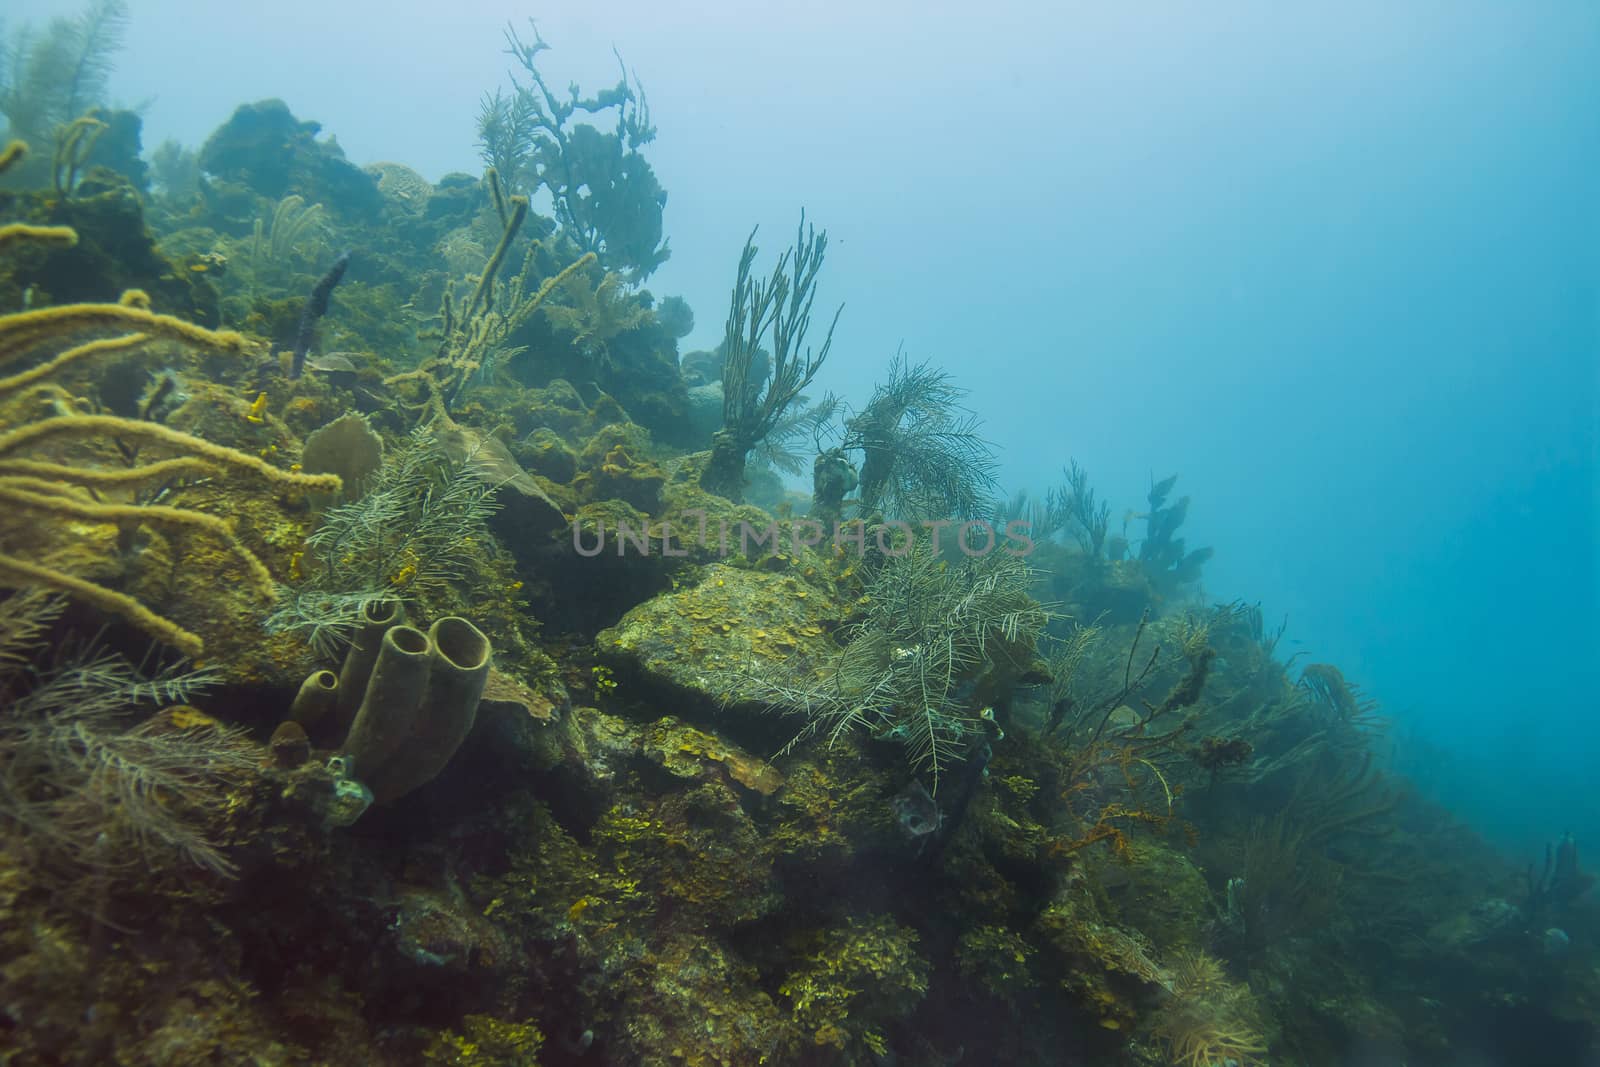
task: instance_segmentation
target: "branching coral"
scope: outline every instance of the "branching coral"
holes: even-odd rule
[[[1138,823],[1161,828],[1173,817],[1175,793],[1165,765],[1185,757],[1189,718],[1180,714],[1198,702],[1215,658],[1203,620],[1178,620],[1169,626],[1170,641],[1156,643],[1147,655],[1141,650],[1147,631],[1153,628],[1146,616],[1136,630],[1121,664],[1120,683],[1097,699],[1080,702],[1076,694],[1085,660],[1102,633],[1095,627],[1082,628],[1066,640],[1053,658],[1052,670],[1060,672],[1045,731],[1063,730],[1063,746],[1058,750],[1061,797],[1071,829],[1049,844],[1053,853],[1071,853],[1104,840],[1124,854],[1128,848],[1127,827]],[[1143,694],[1181,663],[1185,667],[1159,702],[1146,701]],[[1176,651],[1162,657],[1168,645],[1176,645]]]
[[[1400,800],[1373,765],[1370,752],[1351,762],[1340,764],[1340,749],[1324,749],[1322,765],[1308,767],[1275,815],[1258,819],[1236,846],[1235,876],[1228,879],[1226,909],[1220,929],[1233,957],[1254,963],[1292,939],[1316,934],[1339,908],[1341,895],[1360,879],[1381,879],[1385,873],[1365,867],[1347,846],[1352,837],[1384,833],[1383,818]]]
[[[783,253],[765,282],[750,275],[757,251],[752,230],[740,258],[723,340],[723,428],[714,434],[712,454],[700,481],[703,487],[737,502],[741,499],[747,456],[778,427],[786,412],[816,377],[827,357],[842,304],[836,312],[820,347],[814,351],[805,345],[818,274],[825,254],[828,236],[806,228],[803,212],[795,245]],[[760,372],[766,355],[762,341],[770,342],[770,374],[763,378]]]
[[[1201,569],[1214,553],[1209,547],[1187,551],[1184,539],[1177,535],[1187,516],[1189,497],[1184,497],[1169,506],[1166,501],[1177,479],[1174,475],[1152,484],[1147,497],[1150,510],[1141,516],[1130,512],[1126,520],[1142,516],[1147,522],[1146,535],[1140,547],[1139,558],[1144,565],[1152,582],[1166,595],[1173,595],[1179,587],[1199,581]]]
[[[93,357],[125,352],[159,338],[222,352],[242,352],[245,342],[238,333],[210,331],[148,309],[143,293],[130,292],[119,303],[66,305],[0,316],[0,369],[35,358],[37,363],[0,379],[0,403],[14,398],[22,423],[0,431],[0,500],[8,509],[62,523],[146,524],[216,537],[241,561],[252,584],[270,599],[274,586],[265,565],[239,541],[224,519],[190,509],[138,502],[126,495],[176,478],[207,474],[243,473],[288,491],[338,491],[338,478],[283,471],[255,457],[155,423],[113,416],[77,414],[70,395],[50,380]],[[0,550],[0,582],[10,586],[43,586],[68,594],[127,621],[193,657],[201,654],[202,639],[127,595],[67,572],[18,538]],[[98,448],[114,442],[127,466],[109,469],[88,463]],[[108,331],[130,331],[73,344],[86,334]],[[176,454],[152,461],[141,454],[147,449]]]
[[[533,83],[526,86],[514,83],[513,93],[484,96],[479,117],[479,141],[485,163],[496,169],[512,188],[532,195],[541,185],[549,189],[563,233],[585,252],[596,254],[607,270],[626,271],[631,282],[640,282],[670,257],[670,250],[662,235],[666,195],[639,149],[655,138],[645,97],[636,75],[631,78],[624,66],[618,85],[583,99],[574,83],[565,98],[552,91],[538,67],[537,56],[550,47],[529,20],[535,40],[526,43],[511,26],[506,31],[507,50]],[[603,133],[588,123],[568,124],[578,111],[595,116],[615,108],[618,116],[615,133]]]
[[[56,134],[52,163],[52,186],[59,197],[68,197],[76,190],[79,178],[88,164],[96,144],[110,126],[99,117],[100,112],[96,109],[59,128]]]
[[[1331,664],[1308,664],[1303,668],[1299,686],[1314,698],[1315,703],[1331,714],[1332,718],[1355,729],[1375,729],[1381,727],[1383,721],[1377,713],[1377,701],[1365,697],[1357,686],[1347,681],[1340,670]]]
[[[497,294],[495,282],[508,257],[512,244],[527,218],[529,206],[525,196],[504,197],[498,174],[491,169],[485,178],[502,222],[502,235],[465,306],[457,309],[452,292],[447,291],[443,300],[439,344],[434,357],[416,369],[386,379],[385,386],[409,386],[418,394],[416,399],[405,403],[419,426],[438,418],[448,421],[450,410],[467,384],[497,358],[515,354],[506,344],[511,335],[537,312],[556,287],[596,261],[595,253],[588,252],[534,288],[531,273],[539,257],[529,252],[522,268]]]
[[[1038,535],[1041,539],[1053,530],[1072,529],[1084,554],[1099,557],[1104,547],[1108,530],[1110,512],[1109,505],[1096,499],[1096,493],[1088,484],[1088,471],[1074,459],[1064,471],[1065,484],[1050,491],[1047,498],[1048,530]]]
[[[292,194],[281,199],[269,219],[263,215],[256,218],[248,248],[250,263],[259,272],[264,272],[272,265],[286,263],[292,255],[304,259],[314,258],[326,225],[324,207],[320,204],[308,204],[300,194]]]
[[[1166,970],[1171,997],[1156,1016],[1153,1029],[1166,1048],[1174,1067],[1214,1067],[1223,1063],[1243,1067],[1263,1063],[1267,1047],[1255,1018],[1255,1007],[1248,988],[1229,979],[1218,961],[1202,952],[1182,954]]]

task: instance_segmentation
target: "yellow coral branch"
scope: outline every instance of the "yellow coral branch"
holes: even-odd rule
[[[207,532],[221,540],[244,562],[254,582],[267,599],[276,599],[276,588],[272,576],[260,559],[238,540],[232,529],[221,519],[202,512],[160,505],[121,505],[85,501],[61,494],[51,483],[23,477],[0,477],[0,502],[61,517],[101,522],[143,522],[182,529],[188,528]]]
[[[12,140],[0,152],[0,173],[4,172],[21,160],[27,153],[28,149],[26,144],[19,140]]]
[[[524,316],[529,316],[539,308],[556,286],[563,283],[581,269],[593,264],[597,261],[596,253],[588,252],[558,273],[545,281],[535,295]]]
[[[29,241],[37,243],[72,247],[77,244],[78,236],[73,228],[66,226],[45,226],[22,223],[13,223],[0,226],[0,248],[14,241]]]
[[[134,488],[167,478],[214,473],[217,465],[195,457],[176,457],[125,469],[86,468],[29,459],[0,459],[0,475],[18,475],[94,488]]]
[[[150,339],[148,334],[136,333],[122,336],[95,340],[71,348],[51,359],[22,372],[0,379],[0,398],[57,373],[74,362],[107,352],[128,350]]]
[[[207,460],[216,466],[247,471],[286,489],[337,494],[342,490],[342,480],[334,474],[307,474],[282,470],[255,457],[158,424],[104,415],[69,415],[26,425],[0,435],[0,460],[19,449],[53,438],[119,437],[168,446]]]
[[[126,303],[93,304],[79,303],[20,312],[0,317],[0,365],[19,358],[38,342],[59,337],[72,330],[94,328],[133,329],[203,347],[238,353],[244,350],[247,340],[236,331],[212,331],[169,315],[156,314],[143,307]]]
[[[526,219],[529,209],[529,202],[527,196],[514,196],[509,199],[513,209],[509,219],[505,222],[502,235],[484,271],[463,319],[471,320],[480,306],[486,312],[492,310],[494,280],[507,255],[512,242]]]
[[[283,491],[338,493],[343,484],[336,474],[311,475],[279,469],[253,456],[156,423],[111,416],[73,413],[0,430],[0,507],[61,521],[137,523],[207,534],[221,541],[244,565],[250,582],[271,600],[277,589],[265,564],[241,542],[227,521],[207,513],[178,507],[104,502],[86,498],[83,488],[133,488],[166,478],[212,472],[244,471]],[[0,316],[0,367],[21,360],[53,343],[57,350],[35,366],[0,379],[0,398],[31,388],[30,394],[62,391],[49,379],[66,368],[108,352],[124,351],[159,337],[207,349],[237,353],[246,350],[245,338],[236,332],[207,330],[171,316],[153,313],[147,293],[131,289],[116,303],[66,305]],[[0,554],[0,582],[54,589],[122,618],[193,657],[201,653],[203,639],[124,594],[64,572],[47,562]],[[27,451],[47,441],[129,442],[178,454],[124,470],[104,470],[29,457]],[[75,333],[114,330],[117,335],[73,343]],[[0,163],[14,162],[18,151],[7,150]]]
[[[120,616],[148,634],[178,649],[191,658],[196,658],[203,652],[203,643],[199,637],[145,607],[130,597],[44,565],[23,560],[0,552],[0,581],[21,586],[39,586],[57,590],[109,613]]]

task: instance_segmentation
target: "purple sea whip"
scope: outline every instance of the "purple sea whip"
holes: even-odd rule
[[[337,258],[328,272],[321,278],[313,289],[300,318],[290,371],[290,379],[297,379],[302,374],[306,356],[312,343],[316,321],[327,313],[332,292],[342,279],[349,265],[352,253],[347,250]]]

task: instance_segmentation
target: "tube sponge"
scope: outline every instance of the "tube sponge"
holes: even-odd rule
[[[399,605],[390,602],[371,605],[362,631],[348,655],[340,675],[329,684],[332,672],[320,672],[307,680],[296,702],[346,701],[352,691],[360,693],[360,703],[342,747],[341,766],[348,777],[359,780],[379,803],[391,802],[438,776],[471,731],[488,679],[493,648],[487,636],[465,618],[447,617],[437,620],[427,633],[407,625],[387,625],[399,618]]]
[[[290,720],[297,723],[305,730],[316,729],[336,713],[339,696],[338,687],[340,678],[330,670],[315,671],[305,679],[291,705]]]
[[[350,727],[362,701],[386,631],[404,622],[404,607],[398,600],[370,600],[362,606],[360,623],[340,670],[337,683],[339,724],[345,730]]]
[[[488,679],[492,649],[489,639],[470,622],[457,616],[438,619],[427,634],[430,648],[427,680],[407,740],[392,756],[363,778],[379,803],[387,803],[434,779],[443,769],[469,734]]]
[[[368,783],[390,758],[405,745],[412,734],[429,676],[432,646],[428,635],[413,627],[401,625],[389,628],[383,635],[363,698],[343,748],[354,776]]]

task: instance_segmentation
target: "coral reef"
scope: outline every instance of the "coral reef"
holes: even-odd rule
[[[1386,759],[1386,715],[1338,666],[1286,658],[1259,605],[1208,603],[1169,477],[1120,525],[1076,461],[1045,495],[991,502],[994,458],[945,371],[897,357],[861,406],[803,397],[829,355],[833,330],[807,337],[827,236],[806,226],[766,277],[745,243],[719,350],[678,356],[694,314],[639,287],[665,256],[663,194],[639,151],[654,133],[636,76],[590,98],[547,88],[540,38],[507,37],[524,85],[486,97],[479,129],[490,172],[429,182],[399,162],[359,168],[278,100],[243,105],[199,150],[163,145],[144,184],[134,120],[101,100],[122,6],[105,0],[35,36],[0,82],[0,110],[47,150],[0,159],[0,777],[0,1062],[27,1064],[1058,1064],[1586,1063],[1600,1016],[1600,909],[1572,833],[1524,871],[1411,791]],[[60,54],[88,61],[78,87],[62,83]],[[810,501],[782,480],[812,472]],[[614,134],[574,120],[616,117]]]
[[[193,474],[245,473],[284,490],[338,491],[338,478],[284,471],[252,456],[161,425],[108,415],[77,414],[68,404],[65,411],[34,420],[24,416],[0,437],[0,500],[24,514],[102,524],[136,524],[206,534],[228,549],[260,596],[274,597],[273,581],[264,564],[221,519],[201,511],[139,499],[139,491]],[[20,413],[61,395],[58,377],[108,353],[125,352],[160,336],[215,349],[238,351],[245,343],[237,333],[214,333],[147,310],[142,294],[129,293],[117,304],[72,304],[0,317],[0,366],[43,357],[43,361],[0,380],[0,398]],[[31,539],[20,529],[9,532],[6,552],[0,554],[0,573],[11,583],[40,585],[68,593],[122,618],[195,657],[202,651],[202,639],[122,592],[75,575],[51,561],[73,550],[36,529]],[[68,346],[71,338],[107,330],[132,331]],[[152,462],[139,457],[138,448],[177,454]],[[118,455],[122,464],[108,467],[91,459]]]

